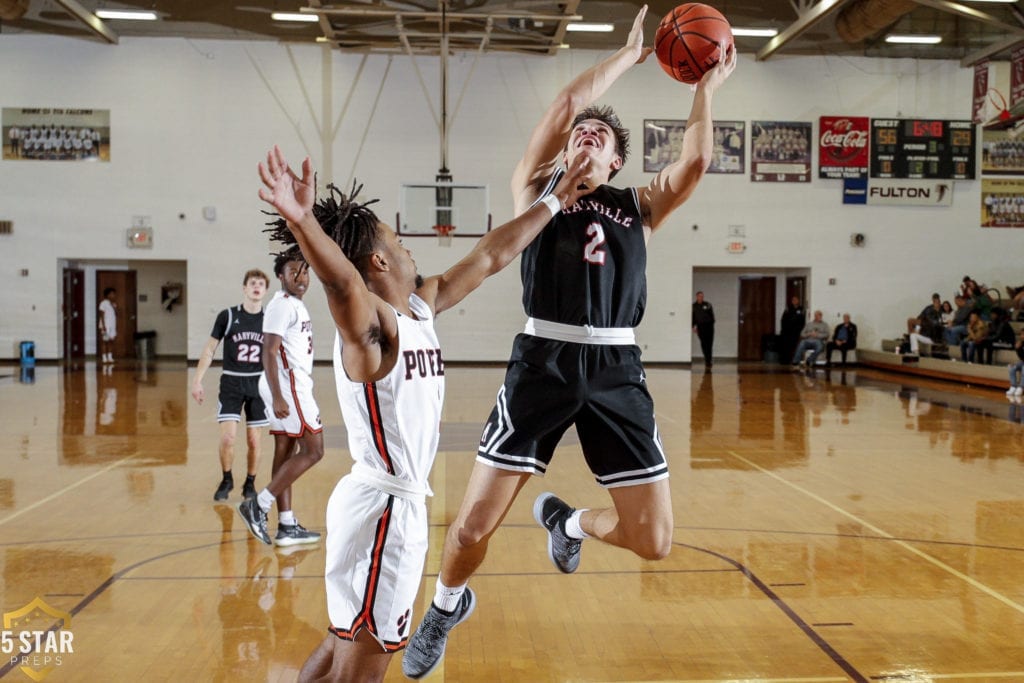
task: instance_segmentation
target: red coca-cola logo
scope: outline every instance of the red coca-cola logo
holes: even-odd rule
[[[835,162],[839,163],[849,161],[860,156],[865,156],[868,144],[868,133],[866,128],[855,128],[854,122],[849,119],[844,118],[833,120],[829,126],[823,125],[820,140],[820,149],[823,155],[827,155]]]

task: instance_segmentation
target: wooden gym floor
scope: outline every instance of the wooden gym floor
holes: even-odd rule
[[[551,489],[577,506],[602,506],[608,499],[582,465],[574,433],[566,435],[547,478],[530,482],[472,584],[481,600],[473,617],[453,631],[445,664],[428,680],[460,682],[737,681],[1024,681],[1024,405],[1007,400],[1000,391],[902,378],[864,369],[804,375],[776,366],[720,366],[711,371],[649,367],[647,374],[671,467],[676,527],[672,555],[656,564],[588,541],[578,574],[561,576],[546,558],[544,534],[531,519],[535,494]],[[53,666],[47,681],[290,681],[326,631],[322,545],[285,554],[250,539],[235,511],[244,474],[244,445],[236,446],[235,489],[227,506],[211,501],[217,481],[216,369],[207,380],[208,403],[200,408],[188,396],[191,368],[165,361],[145,366],[42,366],[23,378],[17,366],[0,367],[0,457],[6,465],[0,477],[0,601],[6,633],[59,626],[52,613],[70,613],[73,651],[12,661],[9,639],[0,663],[0,678],[17,682]],[[432,594],[444,530],[458,508],[480,430],[501,379],[502,368],[450,367],[441,452],[433,476],[431,547],[415,624]],[[322,530],[326,499],[349,463],[329,367],[315,368],[316,390],[326,428],[327,456],[295,485],[295,510],[304,525]],[[265,436],[258,486],[268,479],[272,438]],[[396,657],[387,680],[404,680]],[[40,599],[27,617],[16,612]]]

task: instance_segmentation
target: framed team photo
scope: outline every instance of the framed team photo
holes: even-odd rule
[[[1024,178],[989,179],[985,177],[982,181],[981,196],[981,214],[980,223],[981,227],[1007,228],[1024,228]]]
[[[686,120],[644,120],[644,171],[654,173],[658,172],[681,157],[682,142],[686,127]],[[713,157],[707,173],[745,173],[745,121],[715,121],[713,125],[714,147]]]
[[[1010,135],[1011,129],[989,129],[981,128],[982,150],[982,175],[1024,175],[1024,140],[1015,139]]]
[[[30,161],[97,161],[108,162],[110,158],[110,111],[105,109],[29,108],[5,108],[0,112],[0,128],[2,132],[3,160]]]
[[[644,172],[657,173],[679,157],[682,149],[682,141],[687,121],[679,120],[646,119],[644,123]]]
[[[751,158],[752,162],[751,177],[752,182],[811,182],[811,122],[753,121],[751,127]]]

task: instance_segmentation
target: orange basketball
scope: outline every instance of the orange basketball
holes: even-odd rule
[[[719,44],[725,44],[727,52],[735,48],[730,25],[724,16],[711,6],[699,3],[686,3],[678,6],[664,17],[658,27],[655,38],[655,51],[660,65],[673,79],[690,84],[697,83],[705,73],[716,65],[719,59]]]

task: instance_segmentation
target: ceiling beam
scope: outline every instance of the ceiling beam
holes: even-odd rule
[[[949,0],[912,0],[918,4],[961,16],[997,27],[1010,33],[1024,36],[1024,28],[1018,24],[1009,24],[991,15],[971,7]]]
[[[443,12],[423,10],[405,10],[367,7],[363,6],[355,7],[327,6],[316,9],[305,7],[300,8],[300,12],[327,15],[396,17],[426,19],[439,19],[443,18],[452,19],[477,20],[517,18],[540,21],[580,21],[584,17],[577,15],[571,15],[514,11],[488,12]]]
[[[972,67],[976,64],[990,58],[995,55],[1010,49],[1024,42],[1024,37],[1020,36],[1013,36],[969,54],[963,57],[960,62],[960,66],[966,68]]]
[[[764,61],[781,48],[787,43],[795,39],[809,29],[841,8],[848,0],[821,0],[811,9],[799,17],[794,23],[772,38],[768,42],[756,55],[757,61]]]
[[[118,44],[119,36],[111,29],[98,17],[75,0],[55,0],[56,2],[89,28],[110,44]]]

